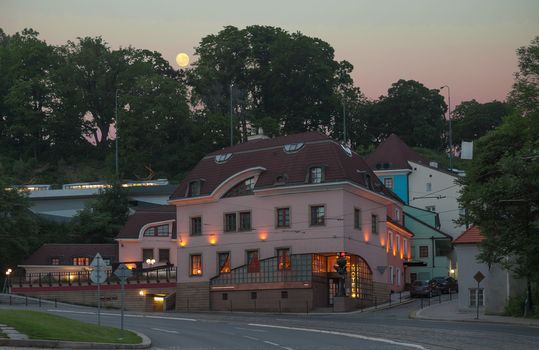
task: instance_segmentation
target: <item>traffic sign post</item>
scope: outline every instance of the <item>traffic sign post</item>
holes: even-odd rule
[[[476,319],[479,319],[479,295],[480,283],[485,277],[479,270],[474,276],[474,278],[477,282],[476,297],[475,299],[476,303]],[[484,299],[484,294],[483,297]]]
[[[93,282],[97,284],[97,308],[98,306],[97,317],[98,325],[100,325],[100,312],[101,306],[100,289],[100,285],[107,279],[106,272],[106,265],[103,259],[98,252],[90,264],[92,270],[90,274],[90,278]]]
[[[114,273],[118,278],[120,280],[121,288],[121,328],[123,331],[124,327],[124,296],[125,298],[124,286],[128,278],[132,276],[132,271],[124,264],[120,264]]]

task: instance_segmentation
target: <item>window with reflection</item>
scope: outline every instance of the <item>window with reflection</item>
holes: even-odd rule
[[[323,180],[323,171],[322,167],[311,167],[309,173],[309,183],[313,183],[313,184],[317,183],[321,183]]]
[[[200,195],[201,181],[199,180],[194,180],[196,181],[192,181],[189,183],[188,194],[189,197],[196,196]]]
[[[225,197],[223,198],[240,196],[249,195],[253,194],[253,190],[255,185],[255,181],[254,177],[251,177],[237,184],[233,187],[222,197]]]
[[[230,273],[230,253],[228,252],[221,252],[223,253],[218,253],[218,270],[220,274],[226,273]]]
[[[146,229],[144,232],[143,236],[146,237],[168,237],[169,235],[169,225],[167,224],[165,225],[153,226]]]
[[[260,267],[259,254],[258,250],[248,250],[246,251],[247,263],[247,269],[248,273],[256,273],[260,272]]]
[[[325,223],[325,207],[323,206],[311,206],[311,214],[310,223],[312,226],[319,225],[324,225]]]
[[[277,222],[276,226],[279,228],[286,228],[290,227],[290,208],[286,207],[287,208],[277,208],[276,211],[277,218],[276,222]]]

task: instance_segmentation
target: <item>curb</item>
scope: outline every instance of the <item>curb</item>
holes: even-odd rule
[[[4,339],[0,339],[0,346],[21,347],[48,348],[80,349],[149,349],[151,346],[151,341],[149,337],[142,333],[133,330],[129,330],[142,338],[142,342],[138,344],[126,344],[104,343],[78,342],[70,341],[48,340],[26,340]]]
[[[500,320],[491,320],[483,318],[484,319],[452,319],[437,317],[425,316],[421,315],[422,311],[435,305],[429,306],[422,309],[417,310],[410,312],[409,317],[410,319],[431,320],[451,322],[459,322],[480,323],[484,323],[499,324],[517,326],[524,326],[528,327],[539,328],[539,324],[532,322],[508,322]]]

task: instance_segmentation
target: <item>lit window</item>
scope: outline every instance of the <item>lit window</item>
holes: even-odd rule
[[[73,260],[73,265],[78,266],[88,266],[89,264],[89,258],[87,257],[74,257]]]
[[[194,255],[190,255],[190,266],[191,276],[201,276],[203,272],[202,267],[202,257],[199,253]]]
[[[229,252],[226,252],[222,253],[218,253],[218,265],[219,263],[218,269],[219,273],[229,273],[230,271],[230,254]]]
[[[429,181],[429,183],[426,183],[426,192],[431,192],[432,190],[432,185]]]
[[[357,229],[361,229],[362,225],[361,212],[361,210],[356,208],[354,210],[354,228]]]
[[[192,217],[191,220],[191,235],[193,236],[202,234],[202,218],[200,217]]]
[[[278,265],[278,270],[282,271],[285,270],[290,270],[291,268],[290,253],[289,255],[290,250],[287,248],[283,248],[281,249],[277,249]]]
[[[311,215],[310,224],[313,225],[324,225],[325,223],[325,207],[323,206],[311,206]]]
[[[235,232],[237,227],[236,224],[236,213],[228,213],[224,215],[224,232]]]
[[[384,178],[384,186],[387,188],[392,190],[393,188],[393,178],[389,177],[388,178]]]
[[[251,230],[251,212],[240,212],[239,215],[240,220],[239,227],[239,231],[246,231]]]
[[[278,208],[276,209],[277,217],[277,227],[279,228],[286,227],[290,227],[290,208]]]
[[[60,258],[56,257],[52,258],[51,259],[51,265],[60,265]]]
[[[312,184],[321,183],[323,180],[323,171],[321,167],[311,167],[309,173],[309,183],[314,183]]]
[[[260,272],[260,263],[258,254],[259,254],[258,250],[249,250],[246,252],[247,262],[247,269],[248,273],[256,273]]]
[[[371,230],[372,234],[378,234],[378,216],[373,214],[372,216],[371,214]]]

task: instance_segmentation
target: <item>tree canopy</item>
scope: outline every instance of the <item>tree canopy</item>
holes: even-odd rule
[[[504,120],[502,124],[493,131],[489,132],[476,143],[474,159],[465,177],[461,180],[464,185],[460,202],[468,210],[467,219],[479,226],[486,238],[481,245],[481,259],[489,264],[499,263],[528,280],[530,285],[539,283],[539,273],[537,269],[539,262],[539,177],[539,137],[539,110],[535,101],[539,87],[539,54],[539,38],[535,38],[528,47],[517,50],[520,70],[516,75],[516,80],[510,95],[515,112]]]

